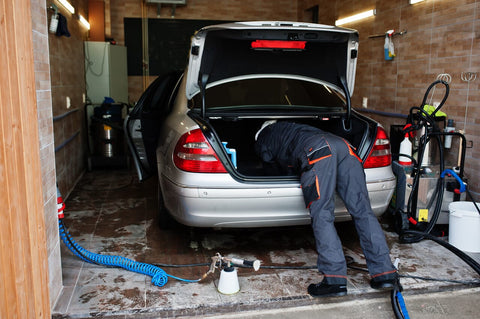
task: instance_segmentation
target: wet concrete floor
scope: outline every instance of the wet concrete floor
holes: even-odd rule
[[[209,269],[207,265],[216,254],[250,260],[259,259],[265,267],[256,272],[250,268],[237,268],[240,291],[232,296],[218,293],[219,270],[199,282],[187,283],[172,277],[161,287],[151,284],[152,277],[121,269],[101,266],[82,261],[62,244],[63,291],[54,308],[53,318],[88,318],[92,317],[131,318],[202,317],[284,309],[300,309],[330,305],[351,307],[351,303],[361,303],[367,311],[371,303],[371,314],[363,313],[357,317],[387,318],[394,317],[388,307],[388,293],[371,289],[363,255],[358,243],[356,232],[351,222],[337,223],[337,229],[350,264],[347,296],[332,298],[311,298],[306,291],[308,284],[321,281],[321,277],[315,268],[316,256],[312,231],[309,226],[249,229],[225,229],[193,228],[177,225],[167,230],[159,229],[156,217],[157,207],[155,178],[139,183],[134,172],[127,170],[87,172],[67,199],[64,221],[73,239],[82,247],[93,253],[122,256],[142,263],[157,264],[170,276],[193,280],[201,278]],[[399,272],[402,276],[403,294],[407,300],[421,294],[462,291],[480,286],[478,275],[457,257],[441,246],[426,240],[416,244],[400,244],[396,233],[391,230],[388,222],[382,219],[392,258],[400,258]],[[378,311],[377,300],[385,300],[382,315]],[[170,267],[184,264],[195,265],[190,267]],[[424,280],[419,277],[435,278],[441,280]],[[460,312],[456,318],[463,318]]]

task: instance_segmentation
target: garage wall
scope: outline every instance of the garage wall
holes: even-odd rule
[[[428,0],[411,6],[408,0],[395,1],[385,0],[343,0],[329,1],[298,0],[299,20],[308,21],[309,13],[305,10],[319,4],[319,23],[334,24],[335,20],[363,11],[376,8],[376,16],[362,21],[346,25],[359,31],[360,37],[359,56],[353,104],[361,108],[363,97],[368,98],[368,110],[381,111],[406,114],[412,106],[419,106],[427,88],[441,73],[449,73],[452,78],[449,97],[442,109],[450,118],[454,119],[456,128],[465,130],[467,139],[473,142],[473,148],[468,148],[465,170],[469,185],[478,201],[480,189],[480,145],[477,141],[480,137],[480,40],[480,0]],[[393,61],[385,61],[383,54],[384,37],[370,37],[377,35],[384,35],[389,28],[399,31],[407,30],[407,34],[394,37],[395,50],[396,56]],[[406,119],[371,115],[381,122],[388,130],[391,124],[404,124]],[[476,81],[466,82],[461,79],[461,75],[466,72],[479,72]],[[457,147],[450,150],[450,164],[457,162]],[[443,96],[442,90],[436,89],[434,100],[440,101]]]
[[[287,0],[224,0],[220,1],[200,0],[187,0],[187,6],[177,6],[175,13],[175,18],[182,19],[217,20],[228,20],[232,21],[251,20],[282,20],[291,21],[297,19],[297,7],[295,1]],[[124,45],[124,36],[123,19],[126,17],[142,17],[142,0],[109,0],[111,9],[110,13],[105,15],[110,17],[111,25],[106,23],[107,33],[108,36],[111,27],[111,36],[120,44]],[[136,102],[146,86],[155,78],[153,76],[145,81],[141,76],[129,76],[129,98],[130,102]],[[150,18],[156,18],[171,19],[171,6],[166,5],[162,5],[159,16],[156,5],[146,5],[143,16]]]
[[[85,85],[83,41],[87,40],[88,30],[81,24],[76,16],[79,13],[88,18],[88,0],[73,0],[69,2],[76,8],[76,12],[73,16],[57,2],[53,1],[59,8],[59,12],[66,17],[68,30],[71,36],[59,36],[48,33],[50,66],[52,101],[53,123],[55,146],[55,158],[57,183],[62,194],[65,198],[73,188],[75,184],[85,169],[86,155],[86,149],[84,119],[84,108],[83,95],[86,91]],[[48,11],[48,22],[53,12]],[[52,1],[47,1],[48,5]],[[69,108],[67,105],[69,99]]]
[[[34,39],[36,64],[37,96],[39,108],[39,116],[42,170],[44,189],[45,214],[49,271],[50,304],[53,306],[63,287],[60,250],[61,243],[58,233],[58,221],[56,203],[56,186],[57,184],[64,198],[70,193],[85,169],[85,159],[86,153],[82,95],[85,91],[83,41],[87,39],[88,32],[79,22],[78,18],[67,11],[56,1],[32,0],[32,14],[38,30],[34,30]],[[66,17],[70,37],[56,35],[48,32],[48,25],[53,11],[45,9],[53,3],[58,6],[59,12]],[[87,0],[69,0],[75,8],[77,12],[88,18],[87,9]],[[67,96],[70,100],[70,107],[67,107]]]
[[[85,169],[85,161],[86,151],[83,98],[85,91],[85,81],[83,41],[87,40],[88,32],[80,23],[76,15],[80,13],[87,18],[87,0],[72,1],[70,2],[76,9],[75,15],[71,14],[55,1],[59,8],[59,12],[65,16],[70,37],[57,35],[49,33],[48,39],[50,52],[50,71],[52,91],[53,128],[55,139],[55,156],[57,183],[63,196],[66,197],[73,188],[76,182]],[[48,11],[48,22],[53,12]]]
[[[43,140],[39,120],[45,107],[44,100],[48,100],[44,93],[49,91],[48,74],[48,62],[46,69],[44,64],[49,58],[41,54],[47,46],[42,27],[42,11],[34,15],[38,1],[22,0],[0,0],[0,44],[3,49],[0,59],[0,97],[2,101],[0,109],[0,253],[0,318],[46,318],[50,316],[48,281],[48,270],[44,213],[49,207],[42,197],[45,182],[48,170],[43,167],[44,161],[40,161],[41,156],[46,154],[40,147],[48,143],[48,138]]]
[[[54,153],[54,145],[52,115],[52,102],[49,66],[47,19],[47,12],[44,0],[31,0],[32,29],[34,56],[35,82],[39,137],[40,159],[42,185],[43,203],[43,213],[45,221],[46,244],[48,261],[48,274],[50,305],[53,305],[62,288],[62,283],[59,240],[58,232],[56,208],[56,183]]]

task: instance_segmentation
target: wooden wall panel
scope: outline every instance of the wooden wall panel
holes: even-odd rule
[[[31,10],[29,0],[0,0],[0,47],[4,48],[0,57],[0,207],[0,318],[50,318],[48,282],[48,266],[47,261],[41,177],[33,57]]]
[[[88,19],[91,26],[89,34],[89,41],[101,41],[101,42],[105,41],[105,2],[96,0],[88,0]]]

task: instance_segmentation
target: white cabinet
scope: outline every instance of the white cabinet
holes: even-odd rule
[[[101,42],[85,41],[85,63],[86,83],[87,97],[92,104],[100,104],[104,101],[105,97],[112,97],[116,103],[128,103],[128,86],[127,63],[127,48],[123,46],[113,45],[107,42]]]

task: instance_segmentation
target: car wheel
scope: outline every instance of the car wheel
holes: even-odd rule
[[[165,206],[160,185],[158,183],[157,185],[157,214],[158,224],[160,228],[161,229],[165,230],[172,229],[177,223],[171,216]]]

